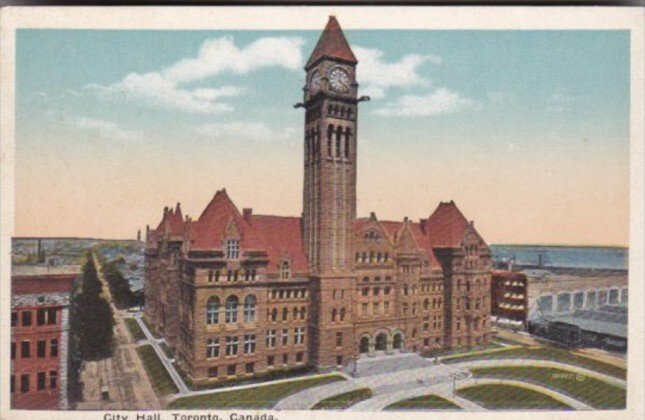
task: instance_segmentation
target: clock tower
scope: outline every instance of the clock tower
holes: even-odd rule
[[[346,364],[353,355],[354,341],[352,329],[354,314],[353,302],[356,280],[354,269],[352,246],[356,213],[357,104],[356,59],[335,17],[331,16],[305,67],[306,81],[303,104],[305,109],[304,143],[303,234],[303,245],[307,254],[313,287],[312,292],[312,360],[322,369]]]

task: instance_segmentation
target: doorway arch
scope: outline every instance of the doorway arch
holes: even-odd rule
[[[365,336],[360,339],[359,348],[359,352],[360,354],[364,354],[369,352],[369,338],[366,336]]]
[[[393,337],[393,349],[398,350],[402,350],[403,346],[403,338],[401,333],[395,333]]]
[[[387,342],[387,336],[385,333],[381,333],[376,336],[375,349],[377,351],[384,351],[386,350]]]

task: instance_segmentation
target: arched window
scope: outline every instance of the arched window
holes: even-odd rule
[[[342,127],[338,126],[336,130],[336,140],[335,144],[336,148],[335,153],[336,157],[340,157],[341,155],[341,143],[342,131],[343,133]]]
[[[336,321],[337,315],[337,310],[335,309],[333,309],[331,315],[331,321],[334,322]]]
[[[329,124],[327,131],[327,150],[328,156],[332,157],[332,140],[334,129],[333,125]]]
[[[433,298],[432,303],[432,309],[437,309],[437,299],[435,298]]]
[[[244,300],[244,322],[254,322],[255,320],[257,301],[255,295],[247,295]]]
[[[341,307],[340,314],[340,321],[343,322],[346,314],[346,311],[344,307],[342,309]]]
[[[285,321],[287,320],[288,314],[288,308],[283,308],[282,313],[282,320]]]
[[[374,261],[375,254],[374,251],[370,251],[369,258],[369,262],[371,263],[375,262]]]
[[[303,320],[306,318],[306,309],[303,305],[303,307],[301,307],[300,312],[300,319]]]
[[[292,311],[292,319],[296,320],[298,317],[298,308],[296,307],[294,307]]]
[[[352,131],[348,126],[345,130],[345,146],[344,150],[345,158],[349,158],[350,150],[350,140],[352,135]]]
[[[277,321],[278,312],[277,308],[273,308],[271,312],[271,320],[275,322],[276,321]]]
[[[220,302],[218,297],[213,296],[207,301],[206,310],[206,324],[214,324],[218,323],[219,313]]]
[[[237,322],[237,312],[239,299],[235,296],[229,296],[226,301],[226,323],[233,323]]]
[[[281,271],[280,269],[282,279],[289,279],[290,277],[290,265],[288,261],[283,261],[281,264]]]
[[[363,280],[363,282],[369,282],[369,277],[364,277]]]
[[[352,118],[353,112],[352,108],[350,107],[347,112],[347,118],[350,119]]]
[[[340,112],[341,117],[343,117],[344,118],[346,114],[346,109],[345,107],[341,107]]]
[[[424,310],[428,310],[429,308],[429,299],[425,299],[423,303],[423,308]]]

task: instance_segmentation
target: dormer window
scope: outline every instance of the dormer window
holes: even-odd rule
[[[239,240],[235,239],[228,239],[226,245],[226,251],[227,259],[231,260],[235,260],[239,259]]]
[[[289,279],[290,277],[290,265],[288,261],[283,261],[280,266],[280,278],[283,279]]]

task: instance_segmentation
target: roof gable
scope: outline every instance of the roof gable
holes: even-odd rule
[[[426,228],[434,247],[461,247],[462,236],[469,223],[455,204],[453,200],[449,202],[441,202],[437,208],[428,219]]]

